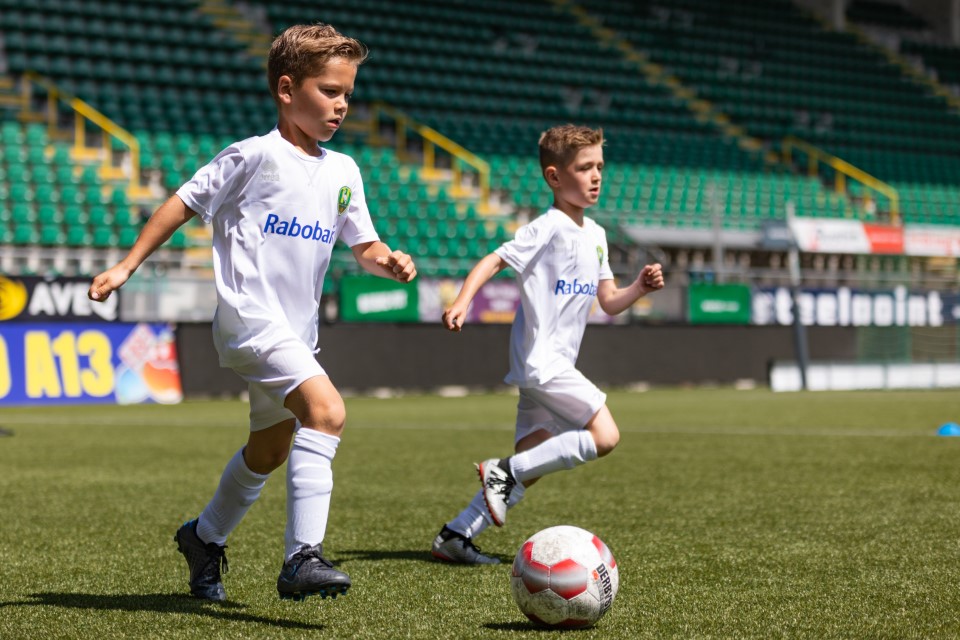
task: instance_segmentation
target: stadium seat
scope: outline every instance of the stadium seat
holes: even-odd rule
[[[99,248],[110,248],[118,246],[118,240],[117,235],[111,226],[101,225],[95,225],[93,228],[91,242],[92,246]]]
[[[36,228],[33,224],[18,224],[14,226],[12,241],[13,245],[18,245],[25,246],[38,244],[40,240],[40,235]]]

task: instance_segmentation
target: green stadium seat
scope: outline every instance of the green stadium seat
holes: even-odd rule
[[[0,141],[7,147],[23,147],[25,137],[21,127],[17,122],[7,121],[0,125]]]
[[[132,247],[139,234],[139,228],[126,226],[121,228],[118,234],[118,244],[120,247],[127,248]]]
[[[75,204],[64,206],[63,213],[63,222],[71,227],[78,226],[85,226],[90,220],[90,216],[85,207]]]
[[[64,144],[56,144],[54,147],[53,155],[50,162],[55,166],[59,168],[73,165],[70,155],[70,151],[68,146]]]
[[[59,224],[42,224],[39,233],[38,243],[47,246],[59,246],[64,244],[66,240],[66,235]]]
[[[95,225],[93,228],[91,242],[92,246],[99,248],[110,248],[118,246],[118,240],[117,235],[111,226],[99,225]]]
[[[36,211],[32,204],[20,201],[14,201],[11,211],[12,213],[11,219],[16,224],[28,223],[32,224],[38,221],[38,216]]]
[[[37,218],[41,224],[59,224],[63,222],[63,215],[56,205],[48,203],[39,204]]]
[[[25,246],[38,244],[40,239],[40,235],[36,228],[33,224],[20,223],[14,225],[12,243],[15,245]]]
[[[117,187],[112,190],[109,202],[115,207],[128,207],[129,203],[126,189],[122,187]]]
[[[40,184],[34,188],[34,200],[40,205],[53,204],[59,202],[59,194],[52,184]]]
[[[25,150],[21,143],[11,142],[3,142],[4,145],[2,155],[3,162],[8,165],[25,163],[27,158]]]
[[[97,168],[94,166],[87,166],[82,169],[79,181],[80,184],[88,188],[94,187],[98,187],[101,183]]]
[[[97,226],[109,226],[113,224],[114,218],[114,214],[101,204],[92,204],[87,210],[90,223]]]
[[[175,232],[167,242],[166,246],[172,249],[181,249],[185,248],[190,244],[186,235],[182,227]]]
[[[31,146],[28,140],[25,159],[28,164],[34,167],[39,167],[46,166],[47,162],[45,149],[44,146]]]
[[[83,204],[87,201],[86,192],[76,185],[67,185],[62,188],[60,194],[61,200],[65,205],[76,204]]]

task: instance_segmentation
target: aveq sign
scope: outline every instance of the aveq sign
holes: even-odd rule
[[[856,290],[845,287],[833,289],[802,289],[798,298],[800,319],[803,325],[837,326],[938,326],[960,322],[955,301],[951,296],[944,296],[938,291],[912,292],[901,286],[891,290],[879,291]],[[752,323],[758,325],[789,325],[793,323],[793,302],[791,290],[786,287],[754,289],[752,301]]]
[[[0,275],[0,322],[12,321],[19,322],[60,321],[100,321],[113,322],[119,320],[119,301],[123,292],[117,291],[102,302],[94,303],[90,301],[87,295],[90,285],[89,278],[58,278],[48,279],[37,277],[17,277]]]

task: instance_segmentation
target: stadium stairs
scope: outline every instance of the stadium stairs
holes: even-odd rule
[[[7,75],[0,75],[0,121],[14,118],[16,112],[21,110],[23,106],[22,94],[13,78]]]
[[[858,0],[847,9],[848,29],[865,46],[875,50],[900,69],[902,74],[927,93],[941,98],[955,115],[960,115],[960,48],[936,42],[929,24],[903,6]],[[955,171],[947,180],[897,182],[895,186],[901,194],[906,220],[937,224],[960,224],[960,171]],[[947,140],[952,144],[955,157],[960,146],[960,133],[955,128],[947,131]]]
[[[956,112],[960,115],[960,100],[957,96],[934,77],[918,68],[903,56],[895,49],[883,45],[875,39],[871,37],[855,24],[848,23],[847,31],[854,34],[865,47],[872,47],[892,64],[900,68],[901,73],[910,78],[917,84],[925,88],[932,94],[940,97]],[[955,48],[953,53],[959,53]]]
[[[960,179],[954,142],[960,121],[940,96],[912,79],[871,46],[848,34],[828,32],[818,21],[790,3],[743,1],[718,5],[701,0],[685,0],[666,7],[653,2],[613,3],[587,0],[580,5],[614,28],[653,62],[666,68],[698,98],[712,103],[715,109],[771,149],[788,136],[799,137],[887,182],[902,184],[925,181],[952,189]],[[856,204],[861,195],[854,190],[843,209],[845,215],[862,215]],[[957,209],[952,214],[921,221],[956,223]],[[800,206],[801,215],[829,215],[837,211],[806,211]],[[907,220],[917,212],[908,206],[904,212]]]
[[[216,27],[230,34],[233,40],[243,43],[246,47],[245,51],[252,59],[262,61],[262,66],[265,67],[272,39],[269,32],[265,32],[263,28],[244,14],[240,9],[225,0],[203,0],[199,6],[200,13],[210,16],[213,23]]]
[[[691,111],[697,120],[707,120],[712,122],[728,137],[737,140],[738,146],[747,151],[754,152],[760,151],[762,146],[760,141],[746,135],[743,129],[731,124],[727,116],[714,110],[713,105],[706,101],[697,99],[695,93],[666,71],[662,66],[652,63],[646,55],[637,49],[625,38],[621,36],[614,30],[606,27],[596,18],[570,0],[552,0],[553,4],[560,9],[568,12],[582,25],[588,28],[595,38],[609,48],[618,50],[627,61],[634,63],[645,76],[650,84],[667,86],[675,97]],[[778,160],[774,153],[763,158],[769,163],[774,163]]]
[[[60,139],[58,130],[51,130],[44,124],[33,122],[24,125],[7,119],[0,126],[0,244],[9,245],[0,265],[5,273],[87,273],[102,265],[98,260],[119,259],[118,248],[131,246],[142,222],[141,208],[128,197],[128,179],[103,178],[103,161],[74,158],[76,146]],[[168,243],[169,248],[184,248],[185,235],[178,233]],[[75,256],[57,249],[76,248]]]

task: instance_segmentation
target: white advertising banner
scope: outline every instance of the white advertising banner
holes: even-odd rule
[[[952,227],[936,225],[906,225],[904,231],[904,247],[906,255],[923,256],[960,257],[960,227]]]
[[[924,225],[908,224],[900,226],[870,223],[857,220],[818,218],[794,218],[789,224],[800,251],[815,253],[868,254],[884,254],[941,257],[960,257],[960,227],[940,225]]]
[[[862,223],[855,220],[819,218],[794,218],[789,223],[800,251],[822,253],[871,254],[871,244]]]
[[[939,389],[960,387],[960,363],[949,362],[927,363],[869,363],[813,362],[807,367],[806,374],[807,389],[811,391],[833,390],[906,389]],[[801,390],[803,380],[796,362],[775,362],[770,370],[769,379],[771,390],[776,392]]]

